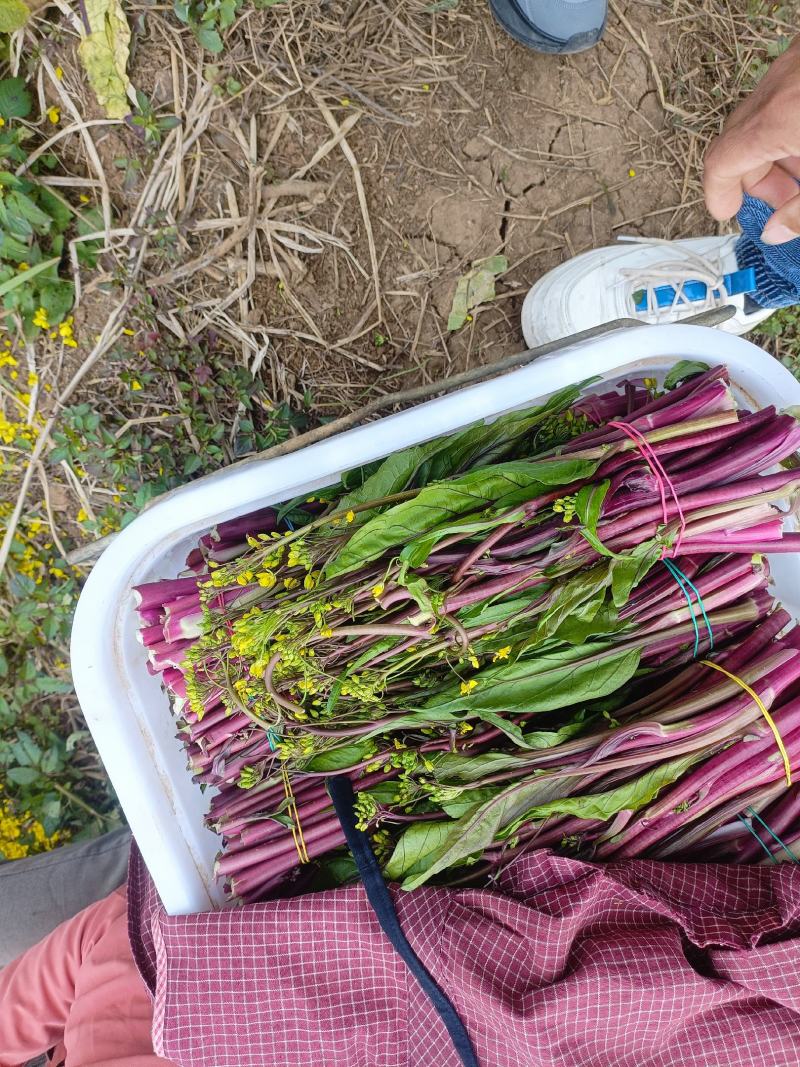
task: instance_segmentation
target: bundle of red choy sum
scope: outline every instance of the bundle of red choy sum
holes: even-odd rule
[[[800,799],[787,785],[800,761],[800,631],[771,595],[765,554],[800,551],[800,535],[786,529],[800,499],[800,426],[791,413],[737,410],[724,369],[678,364],[660,390],[652,380],[628,381],[599,396],[575,385],[537,406],[411,448],[348,474],[315,496],[222,523],[198,543],[184,576],[138,587],[142,642],[169,691],[195,781],[215,787],[207,820],[222,838],[217,870],[232,895],[245,901],[345,882],[355,871],[325,787],[329,774],[348,774],[357,795],[357,814],[388,877],[411,889],[425,882],[486,884],[521,851],[545,845],[587,857],[709,858],[747,862],[794,858]]]

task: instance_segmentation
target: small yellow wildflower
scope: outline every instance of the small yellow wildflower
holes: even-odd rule
[[[383,583],[379,583],[372,587],[372,596],[377,599],[383,594],[385,587]]]
[[[54,72],[56,77],[59,81],[63,79],[64,72],[61,66],[56,66]]]
[[[345,516],[346,522],[351,524],[355,519],[355,512],[349,509]]]
[[[293,577],[288,577],[283,579],[283,584],[286,589],[290,590],[298,587],[300,583],[298,579]]]
[[[253,580],[254,576],[252,571],[247,570],[238,576],[236,580],[239,585],[243,586],[249,584]]]
[[[511,650],[511,646],[504,646],[496,651],[493,657],[493,662],[496,662],[500,660],[505,660],[509,657]]]
[[[474,669],[478,669],[480,665],[478,659],[473,653],[469,658],[469,662]]]
[[[466,682],[461,682],[460,689],[461,695],[467,696],[477,687],[478,683],[474,678]]]
[[[89,203],[90,201],[90,197],[85,194],[81,194],[80,193],[79,198],[82,203]]]
[[[76,518],[77,522],[81,523],[86,521],[89,517],[85,509],[81,507],[78,512]]]
[[[136,379],[131,379],[131,387],[132,391],[138,391],[142,390],[142,384]]]
[[[22,273],[30,269],[30,264],[23,261],[18,264],[18,273]]]
[[[43,307],[39,307],[34,314],[32,321],[34,325],[47,331],[50,327],[46,311]]]
[[[0,116],[0,128],[2,128],[6,124],[4,119]]]
[[[635,178],[636,176],[636,171],[634,168],[630,168],[628,172],[629,179],[630,178]]]
[[[430,88],[431,88],[429,83],[423,83],[422,87],[422,91],[428,93],[426,92],[430,92]]]
[[[74,339],[73,330],[74,317],[70,316],[58,326],[58,332],[63,344],[69,347],[77,347],[77,343]]]
[[[333,636],[333,631],[331,627],[325,626],[320,629],[320,635],[324,638],[329,638]]]
[[[341,106],[346,108],[351,106],[351,100],[347,97],[343,97],[340,101]]]
[[[67,579],[67,574],[63,569],[54,566],[50,568],[50,574],[54,577],[60,579]]]
[[[276,583],[277,580],[273,572],[266,570],[257,574],[257,578],[259,586],[268,589],[272,588]]]
[[[314,589],[317,580],[313,577],[312,573],[308,573],[304,578],[303,583],[304,589],[310,590]]]
[[[123,328],[122,333],[127,336],[133,336],[135,335],[135,331],[129,328]]]
[[[39,380],[38,376],[35,372],[31,371],[27,377],[27,384],[30,389],[37,384]]]
[[[46,113],[49,120],[53,125],[57,124],[60,120],[60,109],[54,105],[47,109]]]

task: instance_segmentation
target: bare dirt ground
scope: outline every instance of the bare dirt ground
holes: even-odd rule
[[[223,58],[204,56],[168,14],[149,13],[131,65],[132,82],[185,123],[166,139],[143,191],[143,178],[124,191],[119,158],[142,155],[134,134],[123,126],[97,131],[95,139],[115,216],[138,235],[119,237],[116,276],[134,273],[152,294],[162,326],[183,340],[211,329],[228,338],[243,362],[262,377],[271,402],[296,402],[309,393],[319,417],[339,415],[371,395],[445,377],[478,361],[493,361],[522,346],[518,315],[526,288],[559,261],[628,233],[666,238],[704,233],[712,225],[703,208],[698,174],[705,146],[739,92],[753,85],[767,42],[789,31],[799,6],[713,0],[614,0],[607,33],[598,49],[566,59],[535,54],[514,43],[496,26],[484,0],[465,0],[437,15],[422,0],[311,0],[246,11],[228,37]],[[457,279],[474,260],[501,252],[510,261],[494,302],[483,307],[464,330],[450,335],[445,327]],[[83,313],[102,319],[108,300],[104,295],[99,308],[88,298]],[[232,76],[240,87],[232,93],[222,88]],[[80,111],[94,117],[84,95]]]

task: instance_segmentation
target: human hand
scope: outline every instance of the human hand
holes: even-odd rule
[[[769,244],[781,244],[800,236],[800,68],[800,38],[797,38],[787,51],[775,61],[767,74],[750,96],[738,107],[726,122],[721,135],[712,144],[705,159],[704,188],[708,211],[719,220],[729,219],[740,209],[745,191],[776,209],[763,231],[762,240]]]

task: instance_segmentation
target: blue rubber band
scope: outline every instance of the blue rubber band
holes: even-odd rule
[[[690,617],[692,621],[695,633],[695,643],[693,655],[696,659],[698,654],[700,640],[699,629],[694,614],[692,602],[686,587],[694,594],[708,632],[710,653],[714,650],[714,638],[711,624],[701,596],[697,588],[672,560],[664,559],[662,561],[676,581],[686,597],[690,610]]]
[[[751,824],[742,814],[738,814],[737,817],[752,835],[774,864],[778,863],[777,857],[772,853],[764,841],[760,837]]]
[[[694,614],[692,601],[688,590],[684,582],[687,581],[680,571],[670,563],[672,562],[664,558],[663,562],[672,576],[678,584],[686,599],[689,610],[689,616],[694,629],[695,641],[693,652],[693,657],[697,658],[699,650],[700,638],[700,634],[698,624]]]
[[[758,821],[781,847],[792,859],[793,862],[800,864],[800,860],[790,848],[782,842],[778,836],[760,815],[751,806],[747,810],[750,815],[758,820]]]

